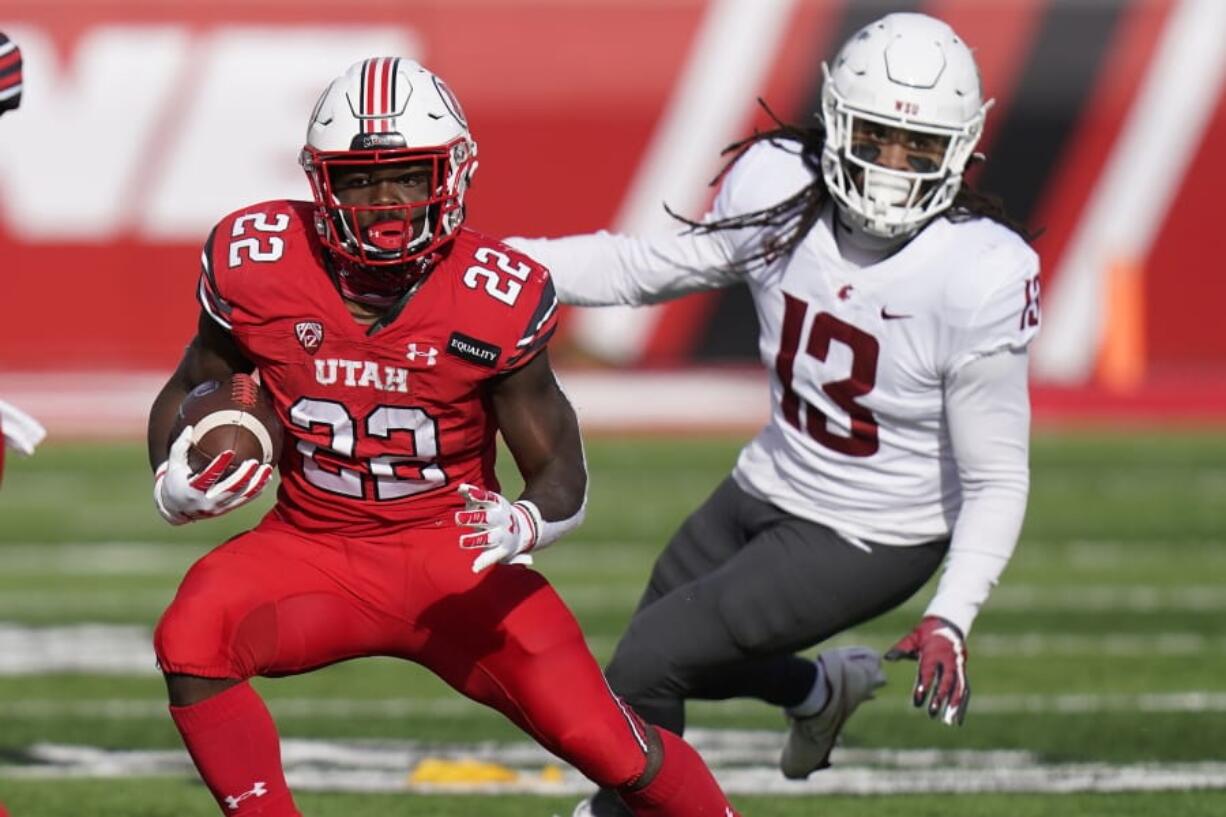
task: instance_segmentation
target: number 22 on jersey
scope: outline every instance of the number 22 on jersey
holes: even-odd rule
[[[803,431],[825,447],[852,457],[869,457],[879,449],[878,424],[872,411],[856,401],[875,387],[880,345],[875,337],[827,312],[818,312],[813,316],[804,353],[823,362],[827,360],[832,343],[841,343],[851,351],[851,371],[847,378],[821,383],[821,389],[829,399],[848,414],[851,434],[846,436],[831,431],[829,418],[819,409],[805,401],[795,390],[793,381],[796,359],[800,351],[800,342],[809,310],[809,304],[784,292],[784,316],[775,368],[783,391],[781,407],[785,420],[796,429]]]

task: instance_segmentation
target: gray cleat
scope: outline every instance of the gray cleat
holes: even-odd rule
[[[803,717],[789,717],[791,726],[779,765],[786,779],[800,780],[807,778],[813,772],[830,766],[829,757],[842,728],[859,704],[874,697],[874,691],[886,683],[886,677],[881,667],[881,656],[875,651],[866,647],[844,647],[826,651],[815,659],[823,666],[830,693],[825,707],[815,715]]]

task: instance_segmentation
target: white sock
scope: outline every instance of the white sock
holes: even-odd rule
[[[815,664],[817,670],[813,685],[806,697],[798,704],[786,709],[787,714],[796,718],[806,717],[818,714],[825,706],[828,700],[830,691],[826,678],[824,664],[818,660]]]

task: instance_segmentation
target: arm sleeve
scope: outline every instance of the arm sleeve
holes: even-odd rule
[[[969,361],[947,380],[945,398],[948,426],[963,492],[963,503],[955,525],[945,569],[926,614],[946,618],[968,634],[977,614],[998,581],[1015,548],[1025,514],[1029,483],[1028,450],[1029,437],[1028,356],[1024,350],[1003,350]]]
[[[727,237],[721,234],[665,233],[643,237],[600,232],[557,239],[508,238],[505,242],[550,267],[561,303],[583,306],[632,305],[650,304],[672,299],[691,292],[720,288],[736,282],[741,276],[731,268],[734,256]]]
[[[764,229],[758,228],[719,229],[705,234],[684,228],[639,236],[616,234],[605,231],[556,239],[507,238],[506,243],[538,260],[551,270],[561,303],[581,306],[644,305],[673,299],[689,293],[726,287],[742,280],[746,273],[739,260],[752,252],[764,238]],[[769,207],[810,183],[796,152],[763,143],[750,150],[735,163],[722,182],[714,203],[702,221],[709,223]]]

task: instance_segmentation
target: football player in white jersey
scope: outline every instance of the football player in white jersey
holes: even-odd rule
[[[771,420],[742,451],[731,475],[681,527],[657,561],[651,580],[606,672],[614,690],[657,726],[683,731],[685,700],[751,696],[784,707],[793,724],[780,763],[785,776],[799,779],[829,765],[830,750],[850,713],[885,681],[879,654],[865,647],[834,648],[809,661],[794,654],[896,607],[917,592],[945,561],[945,571],[921,621],[884,656],[919,660],[912,701],[946,724],[961,724],[969,701],[966,635],[1014,550],[1027,502],[1029,414],[1027,349],[1039,325],[1038,258],[998,203],[961,183],[988,111],[972,52],[947,24],[923,14],[890,14],[856,33],[824,69],[822,108],[810,126],[782,126],[737,144],[710,214],[677,233],[644,237],[601,233],[550,240],[512,239],[511,243],[550,266],[561,301],[577,305],[646,304],[742,282],[750,288],[760,326],[759,353],[771,376]],[[625,814],[612,793],[602,792],[575,813]]]

